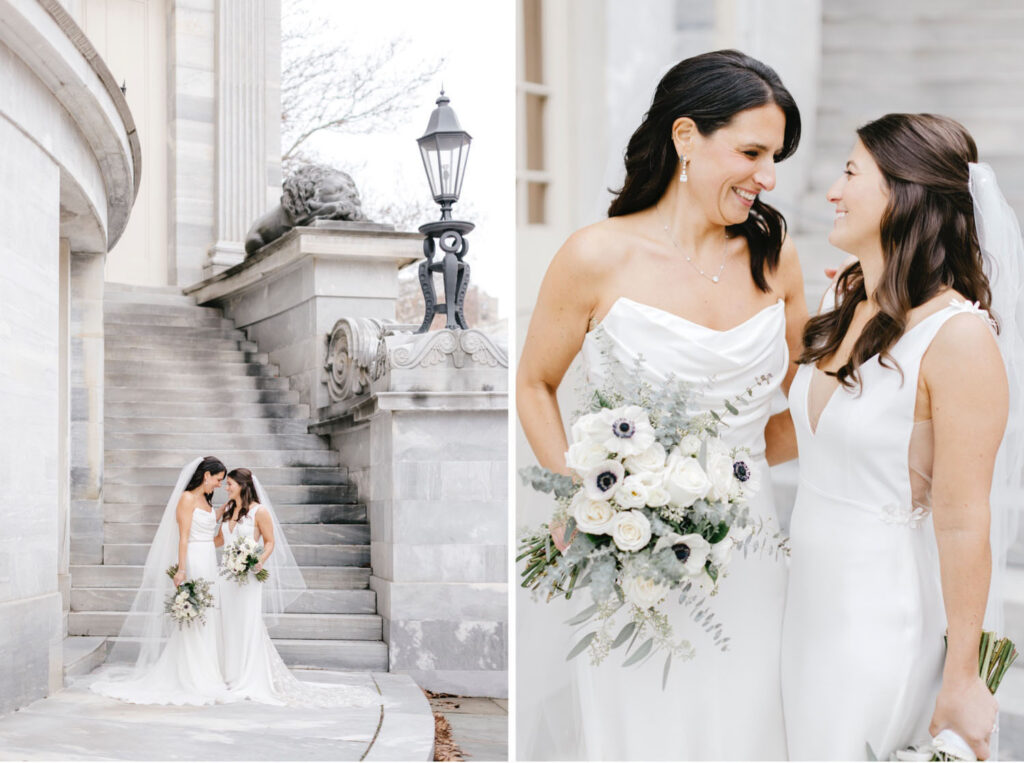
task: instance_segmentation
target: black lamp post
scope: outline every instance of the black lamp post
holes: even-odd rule
[[[441,208],[441,220],[420,226],[419,231],[425,235],[424,246],[425,261],[420,264],[419,276],[425,302],[425,315],[423,323],[416,333],[427,332],[436,314],[446,313],[446,329],[468,328],[464,316],[464,301],[469,282],[470,269],[464,258],[468,252],[469,245],[465,237],[475,227],[473,223],[451,219],[452,206],[459,199],[472,137],[463,130],[442,88],[424,134],[417,140],[432,195]],[[438,305],[432,275],[436,272],[443,272],[445,302]],[[438,244],[444,252],[443,260],[435,263],[434,258]]]

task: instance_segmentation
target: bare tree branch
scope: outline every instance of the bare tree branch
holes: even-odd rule
[[[401,60],[410,43],[406,38],[395,39],[374,52],[358,55],[329,35],[333,21],[320,13],[317,6],[303,0],[285,0],[282,22],[282,73],[281,80],[283,161],[288,165],[297,159],[311,137],[321,132],[348,133],[368,133],[391,125],[418,105],[417,96],[422,87],[436,78],[444,63],[443,59],[409,65]]]

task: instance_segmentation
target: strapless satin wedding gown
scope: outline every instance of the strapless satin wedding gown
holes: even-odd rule
[[[214,512],[196,508],[193,513],[186,559],[186,573],[189,579],[205,578],[211,585],[215,603],[206,612],[206,623],[175,627],[162,653],[155,663],[141,675],[117,667],[107,668],[109,676],[105,675],[91,685],[92,690],[103,695],[138,704],[202,705],[234,701],[222,678],[220,659],[221,635],[221,595],[214,541],[218,524]],[[168,566],[175,560],[167,559]]]
[[[709,600],[731,644],[723,653],[680,605],[667,601],[663,606],[669,613],[677,638],[688,638],[697,651],[694,660],[673,662],[666,689],[662,689],[663,658],[639,666],[621,667],[621,657],[612,657],[593,667],[585,654],[571,661],[579,713],[579,758],[621,760],[786,760],[786,751],[779,670],[779,653],[786,580],[786,562],[756,555],[745,558],[736,551],[717,595]],[[596,329],[587,335],[581,351],[590,387],[600,385],[607,358],[631,371],[639,354],[644,377],[655,386],[671,375],[693,385],[695,412],[723,409],[723,402],[745,392],[760,376],[771,375],[770,382],[755,387],[749,404],[740,407],[738,416],[728,415],[720,436],[730,445],[750,448],[762,484],[751,504],[751,515],[773,530],[778,528],[769,473],[764,457],[764,432],[772,397],[786,373],[785,310],[781,299],[730,330],[717,331],[641,303],[620,297]],[[519,659],[529,659],[521,647]]]
[[[809,393],[819,372],[809,365],[801,366],[790,389],[790,407],[799,443],[800,481],[790,528],[792,552],[782,651],[783,695],[790,757],[795,760],[866,760],[868,743],[879,760],[888,760],[894,750],[930,739],[928,728],[941,678],[946,624],[928,490],[931,473],[930,423],[913,421],[921,359],[939,330],[951,317],[976,310],[968,303],[956,302],[913,325],[889,351],[904,374],[881,366],[876,356],[861,366],[863,387],[859,394],[838,387],[828,400],[816,399],[817,427],[811,428]]]

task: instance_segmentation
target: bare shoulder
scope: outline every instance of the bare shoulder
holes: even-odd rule
[[[788,294],[797,289],[803,291],[803,275],[796,246],[792,238],[787,234],[781,246],[778,266],[776,270],[776,278],[780,285],[783,293]]]
[[[556,254],[552,265],[571,273],[576,277],[595,278],[600,279],[616,271],[627,256],[628,240],[631,234],[629,224],[619,218],[610,218],[584,227],[574,232],[565,242]]]
[[[958,380],[968,380],[972,386],[1005,385],[1006,379],[1004,364],[987,313],[972,306],[969,301],[959,312],[946,319],[935,335],[922,361],[922,368],[930,386]],[[948,306],[950,298],[963,299],[953,291],[945,297],[943,304]]]

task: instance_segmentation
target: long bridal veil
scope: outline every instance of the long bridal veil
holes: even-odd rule
[[[969,189],[974,203],[975,223],[981,249],[992,292],[991,310],[999,325],[998,344],[1006,366],[1009,385],[1009,412],[1006,430],[996,459],[991,495],[992,580],[984,627],[1002,635],[1007,554],[1017,535],[1021,508],[1024,503],[1024,364],[1024,245],[1016,216],[1000,191],[992,168],[986,163],[970,163]]]
[[[164,612],[164,602],[174,591],[173,581],[166,574],[167,568],[178,561],[178,531],[176,516],[178,500],[202,459],[197,457],[183,467],[171,492],[146,559],[140,586],[106,662],[116,664],[105,676],[116,680],[122,678],[131,680],[141,678],[158,659],[175,625]]]
[[[299,597],[306,588],[305,582],[268,495],[257,477],[253,473],[253,480],[259,502],[271,517],[274,536],[274,549],[265,567],[271,575],[263,585],[263,597],[262,608],[265,622],[269,628],[277,623],[281,614]]]

